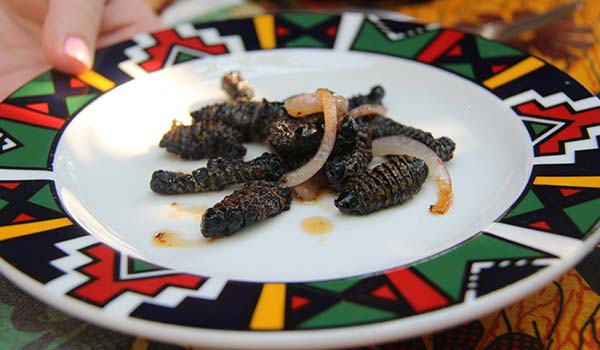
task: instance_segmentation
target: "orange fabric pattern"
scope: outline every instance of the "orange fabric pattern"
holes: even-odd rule
[[[568,15],[547,26],[532,32],[525,33],[509,41],[509,44],[529,52],[545,60],[571,75],[589,89],[596,94],[600,93],[600,2],[595,0],[584,0],[572,15]],[[531,15],[545,11],[562,4],[570,3],[570,0],[518,1],[514,0],[492,0],[488,1],[470,0],[439,0],[416,5],[408,5],[392,6],[395,10],[414,17],[423,22],[437,22],[444,26],[471,26],[476,27],[492,21],[509,22],[520,17]]]

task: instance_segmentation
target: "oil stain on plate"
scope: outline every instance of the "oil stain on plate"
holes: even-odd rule
[[[303,231],[312,235],[324,235],[330,232],[333,228],[333,222],[329,219],[324,217],[316,216],[312,216],[302,220],[300,223],[300,226]]]

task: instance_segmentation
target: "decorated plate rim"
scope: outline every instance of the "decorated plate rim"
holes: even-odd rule
[[[0,198],[6,203],[1,209],[34,204],[41,217],[9,212],[0,224],[0,268],[11,280],[40,299],[80,317],[118,330],[172,342],[225,347],[339,347],[386,341],[434,331],[488,313],[532,292],[567,270],[584,257],[600,237],[597,218],[587,216],[600,206],[593,190],[598,188],[598,177],[590,174],[599,149],[594,140],[600,133],[600,101],[570,77],[540,59],[510,47],[450,29],[410,22],[400,22],[354,13],[336,15],[294,12],[215,22],[182,25],[156,33],[139,35],[133,40],[98,51],[94,70],[74,78],[54,71],[44,73],[13,93],[0,106],[0,123],[4,144],[0,166],[6,178],[0,181]],[[529,183],[515,203],[486,230],[435,257],[374,275],[307,283],[264,283],[229,281],[220,286],[209,277],[169,272],[146,262],[127,257],[83,231],[63,210],[52,182],[37,174],[52,172],[52,156],[63,129],[89,103],[109,90],[134,78],[192,59],[241,51],[284,49],[290,47],[331,49],[374,53],[421,62],[463,77],[494,94],[522,120],[532,140],[534,163]],[[167,311],[193,295],[205,298],[193,311],[224,312],[213,324],[187,324],[162,318]],[[508,283],[488,287],[482,294],[472,277],[483,271],[507,267],[521,271],[507,274]],[[216,300],[225,289],[234,297],[245,295],[243,324],[228,324],[226,302]],[[129,265],[132,278],[125,287],[112,276],[93,275],[99,266],[107,262]],[[109,313],[114,301],[128,292],[136,292],[138,305],[116,322]],[[459,263],[464,269],[451,288],[441,282],[437,270],[450,263]],[[355,300],[361,293],[404,304],[405,308],[363,305]],[[55,280],[69,272],[88,273],[89,280],[71,281],[74,287],[61,292]],[[566,253],[533,245],[537,234],[556,244],[566,244]],[[200,55],[181,60],[164,47],[183,47]],[[33,245],[43,256],[35,263],[18,253]],[[30,148],[46,150],[45,157],[22,158]],[[177,286],[177,297],[160,301],[162,292]],[[477,252],[481,246],[497,248],[497,254],[480,256]],[[114,294],[86,292],[119,285]],[[86,256],[86,264],[74,266],[75,255]],[[233,47],[229,38],[236,35],[244,47]],[[305,304],[322,305],[313,310],[301,309]],[[339,317],[350,312],[360,315],[353,319]],[[550,207],[561,209],[561,217],[552,214]],[[19,141],[28,136],[38,141]],[[141,306],[147,306],[146,313],[139,313]],[[468,55],[465,48],[475,49]]]

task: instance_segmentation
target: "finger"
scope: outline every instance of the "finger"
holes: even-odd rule
[[[73,74],[79,74],[92,67],[97,38],[106,0],[50,0],[48,12],[45,19],[42,36],[42,47],[45,55],[51,65],[62,72]]]
[[[106,6],[105,11],[105,15],[102,20],[101,25],[100,36],[98,42],[98,47],[110,45],[130,38],[139,33],[157,31],[163,27],[158,16],[148,5],[147,1],[143,0],[112,0]]]

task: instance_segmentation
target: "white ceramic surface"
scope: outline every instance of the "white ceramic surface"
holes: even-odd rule
[[[160,265],[181,271],[236,280],[301,282],[362,275],[397,267],[437,254],[473,236],[501,215],[522,191],[530,171],[532,157],[527,133],[510,109],[488,92],[455,75],[414,62],[365,53],[339,53],[328,50],[286,50],[207,59],[183,65],[123,84],[88,105],[68,127],[60,141],[55,158],[57,189],[70,214],[91,233],[115,248]],[[231,191],[174,196],[152,194],[148,184],[152,172],[158,169],[190,171],[205,162],[180,160],[156,145],[175,117],[187,124],[190,119],[188,111],[224,98],[220,88],[220,77],[231,69],[240,70],[253,86],[257,97],[276,100],[323,86],[343,95],[365,92],[378,83],[386,89],[385,103],[391,117],[403,123],[430,131],[436,136],[448,135],[458,144],[455,158],[448,163],[456,198],[449,214],[439,216],[429,213],[428,206],[436,200],[436,184],[430,180],[419,194],[407,204],[362,217],[344,215],[335,208],[332,195],[323,196],[315,203],[294,202],[290,211],[252,227],[230,238],[213,241],[200,238],[198,210],[185,212],[186,208],[211,206]],[[335,227],[325,235],[311,235],[301,229],[300,220],[315,216],[327,217]],[[166,248],[153,244],[153,234],[159,231],[173,232],[196,244]],[[245,158],[250,159],[267,149],[255,144]]]

